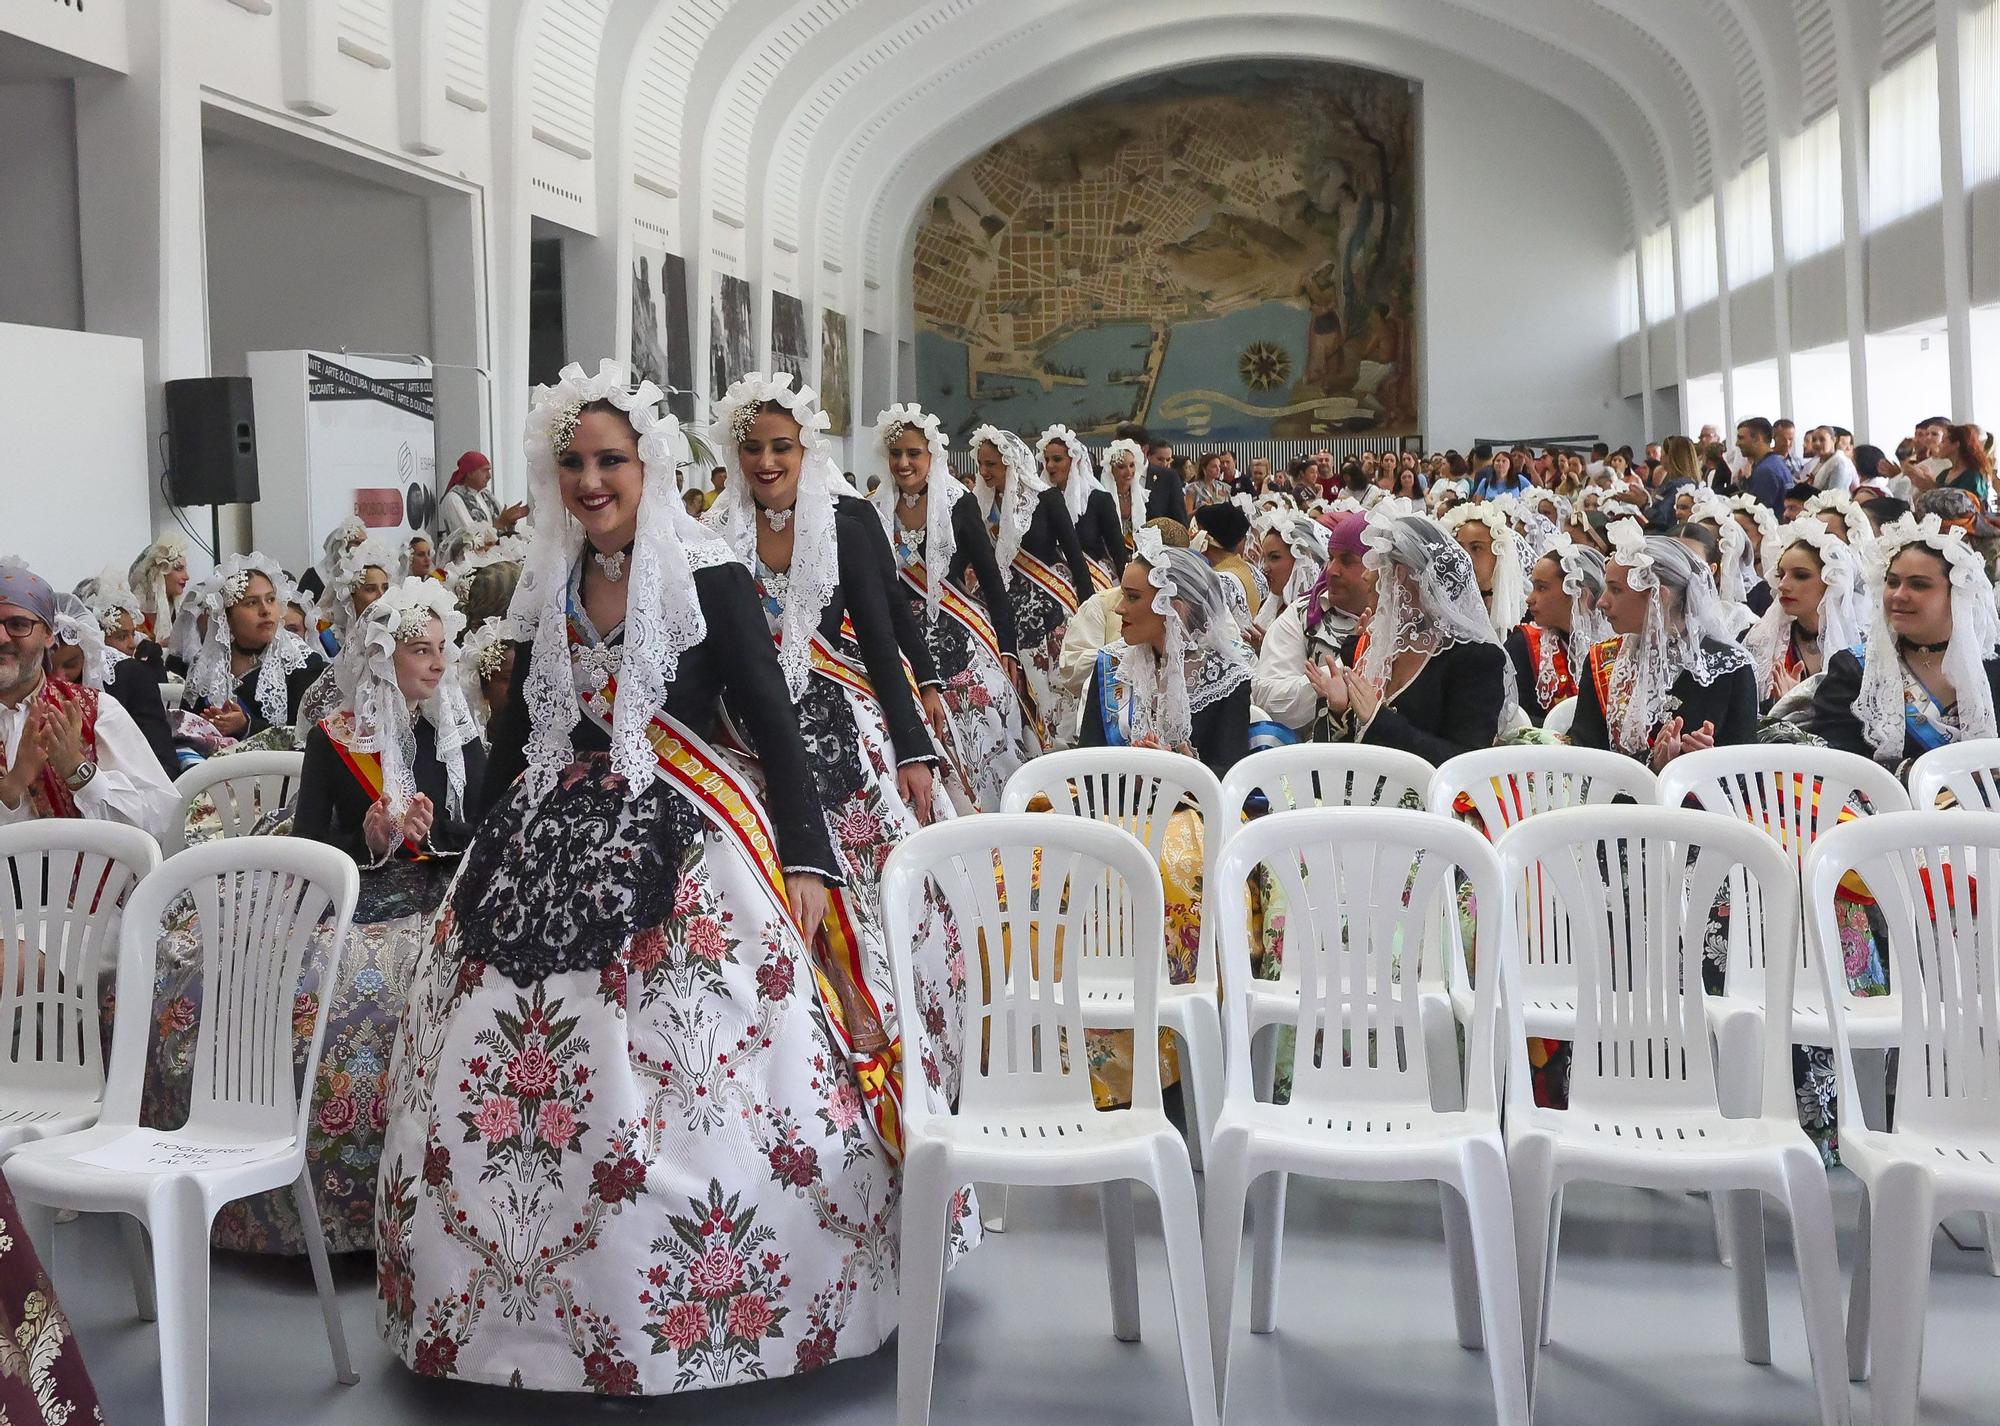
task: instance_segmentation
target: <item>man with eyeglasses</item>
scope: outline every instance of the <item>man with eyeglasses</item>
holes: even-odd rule
[[[51,816],[119,821],[160,837],[180,810],[180,800],[131,715],[114,700],[55,678],[48,670],[48,653],[54,639],[55,597],[50,586],[17,560],[0,559],[0,826]]]

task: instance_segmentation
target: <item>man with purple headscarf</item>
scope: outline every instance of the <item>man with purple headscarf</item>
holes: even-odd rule
[[[79,817],[123,822],[160,837],[180,810],[180,800],[131,715],[115,701],[55,678],[47,669],[47,655],[54,638],[57,605],[51,587],[17,560],[0,558],[0,826],[43,817]]]
[[[1318,696],[1304,674],[1307,660],[1336,656],[1343,641],[1354,631],[1374,604],[1373,574],[1364,566],[1362,534],[1369,517],[1359,512],[1342,516],[1329,530],[1329,559],[1314,589],[1287,607],[1270,628],[1261,645],[1252,686],[1253,703],[1270,719],[1304,733],[1310,728],[1318,709]]]

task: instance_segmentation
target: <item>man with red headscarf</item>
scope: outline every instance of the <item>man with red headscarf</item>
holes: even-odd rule
[[[160,837],[180,810],[180,800],[139,728],[120,703],[54,677],[47,671],[47,653],[54,639],[55,599],[51,587],[16,560],[0,560],[0,826],[43,817],[81,817],[123,822]]]
[[[441,532],[448,537],[482,522],[502,533],[509,531],[527,512],[526,504],[516,504],[502,509],[490,488],[493,473],[490,461],[479,451],[466,451],[459,459],[438,507]]]

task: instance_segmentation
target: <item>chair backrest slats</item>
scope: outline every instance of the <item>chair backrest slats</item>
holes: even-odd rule
[[[1310,743],[1259,750],[1238,762],[1223,781],[1222,806],[1233,817],[1255,793],[1264,795],[1271,813],[1324,807],[1421,808],[1434,770],[1423,758],[1397,750],[1352,744]]]
[[[1945,745],[1919,756],[1908,771],[1909,800],[1916,810],[1936,810],[1940,796],[1949,792],[1958,810],[2000,810],[2000,739],[1973,739]]]
[[[1094,1115],[1084,1034],[1083,971],[1103,938],[1120,938],[1130,965],[1136,1043],[1150,1045],[1158,1034],[1158,988],[1164,959],[1162,890],[1157,868],[1141,843],[1124,830],[1084,819],[998,813],[927,827],[897,847],[884,870],[884,915],[899,1003],[916,1004],[909,945],[927,901],[953,918],[965,956],[964,1063],[959,1099],[961,1112],[998,1114],[1034,1108]],[[1161,1098],[1156,1056],[1134,1057],[1133,1105],[1158,1109]],[[905,1120],[911,1124],[944,1108],[912,1092],[906,1099]],[[918,1036],[905,1037],[905,1084],[923,1084],[921,1067],[911,1062]]]
[[[303,753],[276,751],[248,751],[211,758],[185,771],[174,784],[182,800],[182,811],[169,834],[168,854],[175,854],[187,845],[188,823],[204,796],[211,801],[219,824],[219,835],[226,838],[250,834],[261,818],[290,802],[303,766]]]
[[[61,819],[44,819],[0,829],[0,1113],[5,1113],[5,1089],[97,1093],[104,1081],[99,1010],[101,971],[113,962],[122,908],[140,879],[159,864],[158,848],[145,832],[108,823]]]

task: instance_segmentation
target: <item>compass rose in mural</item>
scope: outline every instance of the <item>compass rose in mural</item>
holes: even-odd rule
[[[1256,341],[1247,346],[1240,355],[1238,363],[1239,375],[1248,389],[1258,392],[1270,391],[1285,385],[1291,374],[1291,360],[1284,348],[1270,341]]]

